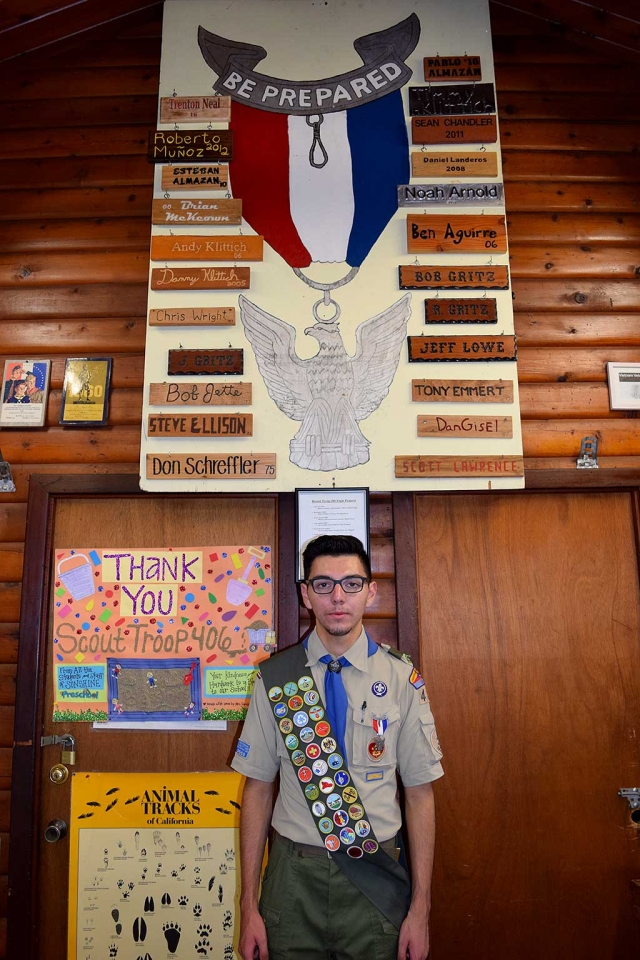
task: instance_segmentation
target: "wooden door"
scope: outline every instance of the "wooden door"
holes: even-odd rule
[[[123,548],[140,547],[197,546],[236,543],[256,543],[277,544],[277,499],[269,496],[252,498],[152,498],[140,497],[76,498],[62,499],[56,505],[49,544],[55,547],[85,546]],[[76,771],[165,772],[227,770],[240,724],[229,723],[227,732],[95,731],[89,723],[57,724],[52,723],[51,611],[45,594],[48,625],[40,659],[41,714],[37,734],[72,732],[77,742]],[[46,823],[57,817],[69,822],[70,780],[64,785],[52,785],[48,775],[50,767],[60,760],[60,748],[52,746],[36,752],[36,796],[33,821],[34,887],[33,915],[35,940],[20,955],[46,960],[65,960],[68,875],[68,841],[48,844],[42,839]],[[10,925],[10,943],[16,944],[17,928],[15,903]],[[47,551],[46,566],[51,569],[51,550]]]
[[[434,884],[433,960],[568,960],[628,960],[638,956],[630,898],[630,880],[640,877],[639,836],[626,803],[617,797],[619,787],[638,785],[640,705],[640,604],[633,495],[626,492],[539,493],[415,497],[422,663],[444,753],[445,776],[437,785],[438,838]]]

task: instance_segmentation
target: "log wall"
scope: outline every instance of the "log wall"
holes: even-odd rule
[[[155,124],[160,50],[160,20],[152,11],[147,25],[97,47],[88,42],[63,56],[40,56],[35,66],[14,64],[0,71],[3,131],[0,147],[0,355],[47,356],[54,362],[46,429],[1,432],[0,448],[13,467],[17,493],[0,495],[0,918],[5,908],[14,685],[28,478],[30,473],[137,472],[153,170],[145,158],[147,132]],[[526,469],[556,465],[572,469],[582,436],[596,434],[602,464],[640,466],[640,432],[633,416],[608,410],[606,360],[640,361],[640,164],[640,105],[636,96],[637,64],[623,61],[615,47],[580,49],[550,34],[545,22],[521,17],[496,4],[492,12],[516,318]],[[64,430],[57,425],[65,356],[111,355],[114,359],[110,426],[93,430]],[[372,505],[374,567],[380,579],[380,594],[367,625],[375,639],[395,642],[395,592],[390,499],[376,496]],[[0,958],[4,956],[4,929],[0,920]]]

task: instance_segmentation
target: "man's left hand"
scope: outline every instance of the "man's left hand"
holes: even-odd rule
[[[400,929],[398,945],[398,960],[427,960],[429,952],[429,929],[427,916],[410,910],[405,919]]]

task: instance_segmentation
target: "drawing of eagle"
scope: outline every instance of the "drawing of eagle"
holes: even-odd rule
[[[411,310],[411,294],[407,294],[386,310],[359,325],[356,331],[356,354],[352,357],[346,352],[337,322],[317,322],[303,331],[318,340],[319,350],[311,359],[301,359],[295,352],[296,329],[258,307],[243,296],[239,297],[241,317],[246,335],[253,348],[259,369],[271,398],[282,412],[293,420],[302,421],[300,428],[290,443],[290,461],[304,469],[320,471],[342,470],[368,462],[370,444],[357,424],[372,414],[387,395],[397,368]]]

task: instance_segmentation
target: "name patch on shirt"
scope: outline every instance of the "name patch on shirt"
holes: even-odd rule
[[[239,740],[237,744],[236,751],[236,755],[237,755],[243,758],[247,757],[250,751],[251,747],[248,743]]]
[[[366,772],[365,777],[366,782],[374,781],[378,781],[383,779],[384,775],[384,770],[378,770],[376,771],[372,771]]]

